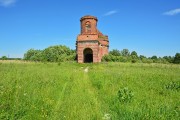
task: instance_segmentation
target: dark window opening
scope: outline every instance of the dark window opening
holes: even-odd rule
[[[86,28],[86,32],[89,33],[91,32],[91,26],[90,22],[87,22],[85,26]]]

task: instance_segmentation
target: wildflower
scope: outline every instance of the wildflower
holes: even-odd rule
[[[111,120],[111,118],[110,114],[106,114],[101,118],[104,120]]]
[[[85,74],[86,73],[88,72],[88,68],[87,66],[84,70]]]

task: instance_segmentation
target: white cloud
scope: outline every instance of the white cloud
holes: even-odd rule
[[[110,11],[104,14],[103,16],[109,16],[117,13],[119,11],[113,10],[111,11]]]
[[[176,8],[178,9],[171,10],[164,13],[162,14],[171,16],[175,15],[180,14],[180,8]]]
[[[14,5],[17,0],[0,0],[0,6],[2,6],[6,7]]]

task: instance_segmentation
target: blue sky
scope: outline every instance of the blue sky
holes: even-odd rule
[[[131,51],[135,50],[140,55],[144,55],[149,57],[154,55],[161,56],[169,55],[174,56],[176,52],[180,52],[180,0],[0,0],[0,57],[4,55],[11,57],[23,57],[24,53],[31,48],[38,49],[43,49],[53,45],[65,45],[75,50],[75,44],[77,36],[80,32],[80,18],[85,15],[92,15],[98,17],[98,29],[104,34],[109,35],[110,46],[110,50],[115,49],[123,50],[125,47]]]

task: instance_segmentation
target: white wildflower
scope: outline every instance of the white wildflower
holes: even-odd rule
[[[106,114],[101,118],[104,120],[111,120],[111,115],[110,114]]]
[[[84,70],[85,74],[86,73],[88,72],[88,68],[87,66]]]

